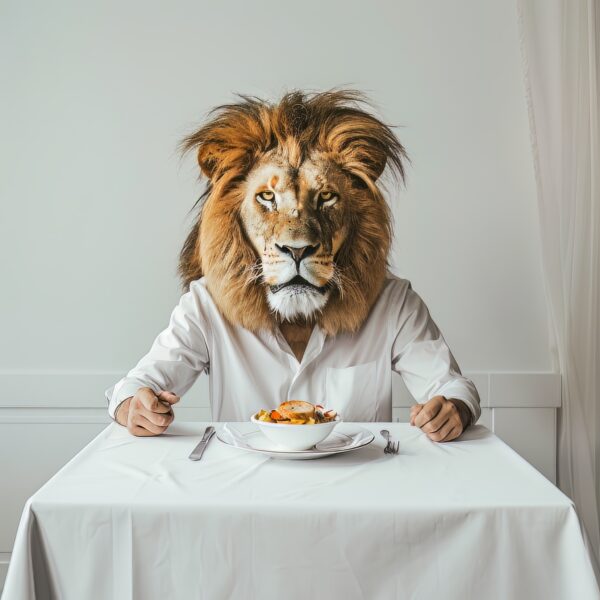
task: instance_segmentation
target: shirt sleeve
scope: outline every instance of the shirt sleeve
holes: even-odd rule
[[[171,314],[169,324],[155,339],[148,353],[140,359],[136,366],[114,385],[105,391],[109,414],[114,420],[117,407],[127,398],[134,395],[140,387],[148,387],[157,393],[162,390],[170,391],[180,396],[187,392],[202,371],[208,373],[210,361],[207,340],[210,334],[209,323],[203,313],[199,298],[192,289],[183,295]]]
[[[392,346],[392,369],[401,375],[409,391],[418,403],[423,403],[438,395],[463,401],[469,408],[472,414],[471,425],[477,421],[481,413],[479,394],[473,382],[462,375],[458,365],[440,331],[431,317],[424,302],[409,284],[403,299],[398,298],[401,307],[394,324],[395,336]]]

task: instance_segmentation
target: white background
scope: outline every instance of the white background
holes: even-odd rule
[[[174,146],[216,104],[233,100],[234,90],[272,98],[292,87],[319,89],[346,83],[369,92],[388,123],[402,125],[398,132],[412,159],[407,188],[395,201],[397,245],[392,264],[424,296],[464,370],[535,370],[550,369],[538,239],[535,222],[535,189],[519,57],[515,8],[510,2],[386,2],[309,2],[283,4],[279,2],[5,2],[2,11],[3,106],[2,111],[2,208],[1,231],[3,328],[0,364],[5,369],[126,370],[165,324],[179,293],[175,271],[178,253],[188,226],[187,214],[200,192],[193,156],[180,164]]]
[[[2,453],[10,452],[14,462],[0,477],[24,477],[16,492],[3,497],[5,520],[0,525],[0,564],[8,561],[17,518],[26,497],[102,426],[105,387],[134,365],[166,322],[180,294],[176,273],[178,253],[191,221],[189,211],[201,191],[193,156],[180,162],[175,149],[180,138],[201,123],[212,106],[234,100],[233,91],[274,99],[291,88],[322,89],[344,84],[367,91],[387,123],[394,124],[411,157],[406,190],[393,189],[390,195],[396,218],[396,241],[391,265],[422,295],[465,372],[486,374],[480,379],[491,389],[489,373],[537,373],[551,371],[535,209],[535,187],[521,69],[515,5],[503,0],[418,1],[188,2],[49,2],[11,0],[0,7],[0,60],[2,64],[0,176],[0,265],[1,305],[0,383],[4,389],[0,418]],[[539,440],[519,419],[519,393],[497,422],[510,422],[507,431],[520,431],[533,451],[545,452],[544,431],[554,437],[554,409],[545,412]],[[44,468],[24,444],[43,444]],[[87,417],[93,408],[101,424]],[[482,400],[491,402],[486,388]]]

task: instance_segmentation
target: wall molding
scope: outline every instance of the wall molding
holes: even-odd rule
[[[77,414],[80,418],[91,419],[84,422],[96,422],[100,414],[92,409],[108,409],[104,392],[121,378],[125,373],[114,371],[69,371],[17,370],[11,371],[0,371],[0,389],[4,390],[0,398],[1,415],[9,416],[5,409],[71,409],[62,413],[53,413],[56,418]],[[465,375],[473,380],[480,394],[482,408],[558,408],[561,404],[561,374],[546,372],[466,372]],[[208,408],[208,377],[200,376],[194,385],[186,395],[179,408]],[[399,376],[393,378],[393,407],[409,407],[415,402]],[[73,413],[73,409],[86,412]]]
[[[79,407],[63,408],[33,407],[23,407],[17,408],[0,406],[0,424],[17,423],[30,423],[65,424],[104,423],[109,424],[111,420],[106,408],[83,408]]]
[[[561,375],[557,373],[544,372],[465,372],[465,376],[471,379],[477,388],[480,395],[481,408],[559,408],[561,404]],[[393,407],[409,407],[415,402],[404,385],[400,377],[396,377],[393,383]]]
[[[11,558],[11,552],[0,552],[0,593],[1,593],[4,585],[4,581],[5,581],[9,563]]]
[[[33,407],[16,408],[0,406],[0,424],[57,424],[64,425],[87,424],[102,424],[109,425],[112,421],[105,408],[83,408],[79,407],[63,408]],[[212,421],[210,407],[193,407],[176,405],[175,409],[176,419],[183,421]]]
[[[3,392],[0,398],[0,409],[41,409],[45,408],[60,409],[100,409],[107,410],[107,402],[104,393],[125,375],[125,371],[71,371],[21,370],[9,371],[0,371],[0,385]],[[205,408],[209,406],[208,397],[208,377],[200,376],[194,385],[185,396],[185,406],[192,408]]]
[[[17,370],[0,372],[0,385],[4,391],[0,399],[0,408],[83,408],[87,409],[96,408],[107,408],[107,402],[103,392],[122,377],[124,373],[111,371],[69,371]]]

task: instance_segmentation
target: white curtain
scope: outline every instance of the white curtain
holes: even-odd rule
[[[600,16],[599,0],[517,0],[525,81],[538,192],[537,196],[544,274],[550,321],[552,351],[563,382],[562,406],[559,412],[558,481],[560,488],[573,499],[585,529],[597,575],[600,544],[598,509],[600,474],[600,166],[598,89],[600,56],[599,22]]]

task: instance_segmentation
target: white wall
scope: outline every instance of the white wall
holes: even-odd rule
[[[7,562],[22,500],[98,427],[81,426],[86,435],[71,436],[74,421],[99,424],[104,420],[103,388],[134,364],[166,322],[180,292],[175,272],[178,252],[189,224],[188,212],[200,192],[193,158],[179,162],[174,145],[216,104],[232,100],[232,91],[274,97],[292,87],[319,89],[346,83],[369,93],[389,123],[402,125],[398,132],[412,159],[406,192],[392,191],[397,239],[392,264],[424,297],[465,372],[482,374],[488,389],[491,372],[543,372],[551,369],[535,215],[535,191],[520,67],[515,6],[503,0],[358,1],[149,2],[5,0],[0,11],[0,58],[3,76],[0,117],[0,256],[1,307],[0,382],[4,390],[0,422],[6,426],[2,451],[17,456],[28,440],[61,448],[43,468],[31,457],[22,469],[38,468],[36,480],[0,501],[10,509],[10,525],[0,528],[0,563]],[[548,426],[532,443],[539,454],[553,432],[553,411],[543,413]],[[36,424],[30,435],[12,435],[14,423]],[[189,401],[188,418],[205,414],[190,409],[204,401]],[[507,410],[530,410],[518,398]]]
[[[453,1],[307,2],[285,5],[279,2],[18,2],[4,2],[1,29],[3,72],[2,216],[1,223],[3,334],[0,363],[4,369],[124,370],[144,352],[177,300],[176,257],[187,227],[186,216],[199,192],[193,158],[179,164],[174,144],[214,105],[232,99],[232,90],[276,97],[285,87],[323,88],[347,82],[370,93],[389,122],[404,126],[398,131],[413,160],[407,190],[397,204],[399,242],[394,264],[423,293],[465,369],[542,370],[550,368],[534,208],[534,184],[519,61],[515,10],[512,2]]]

